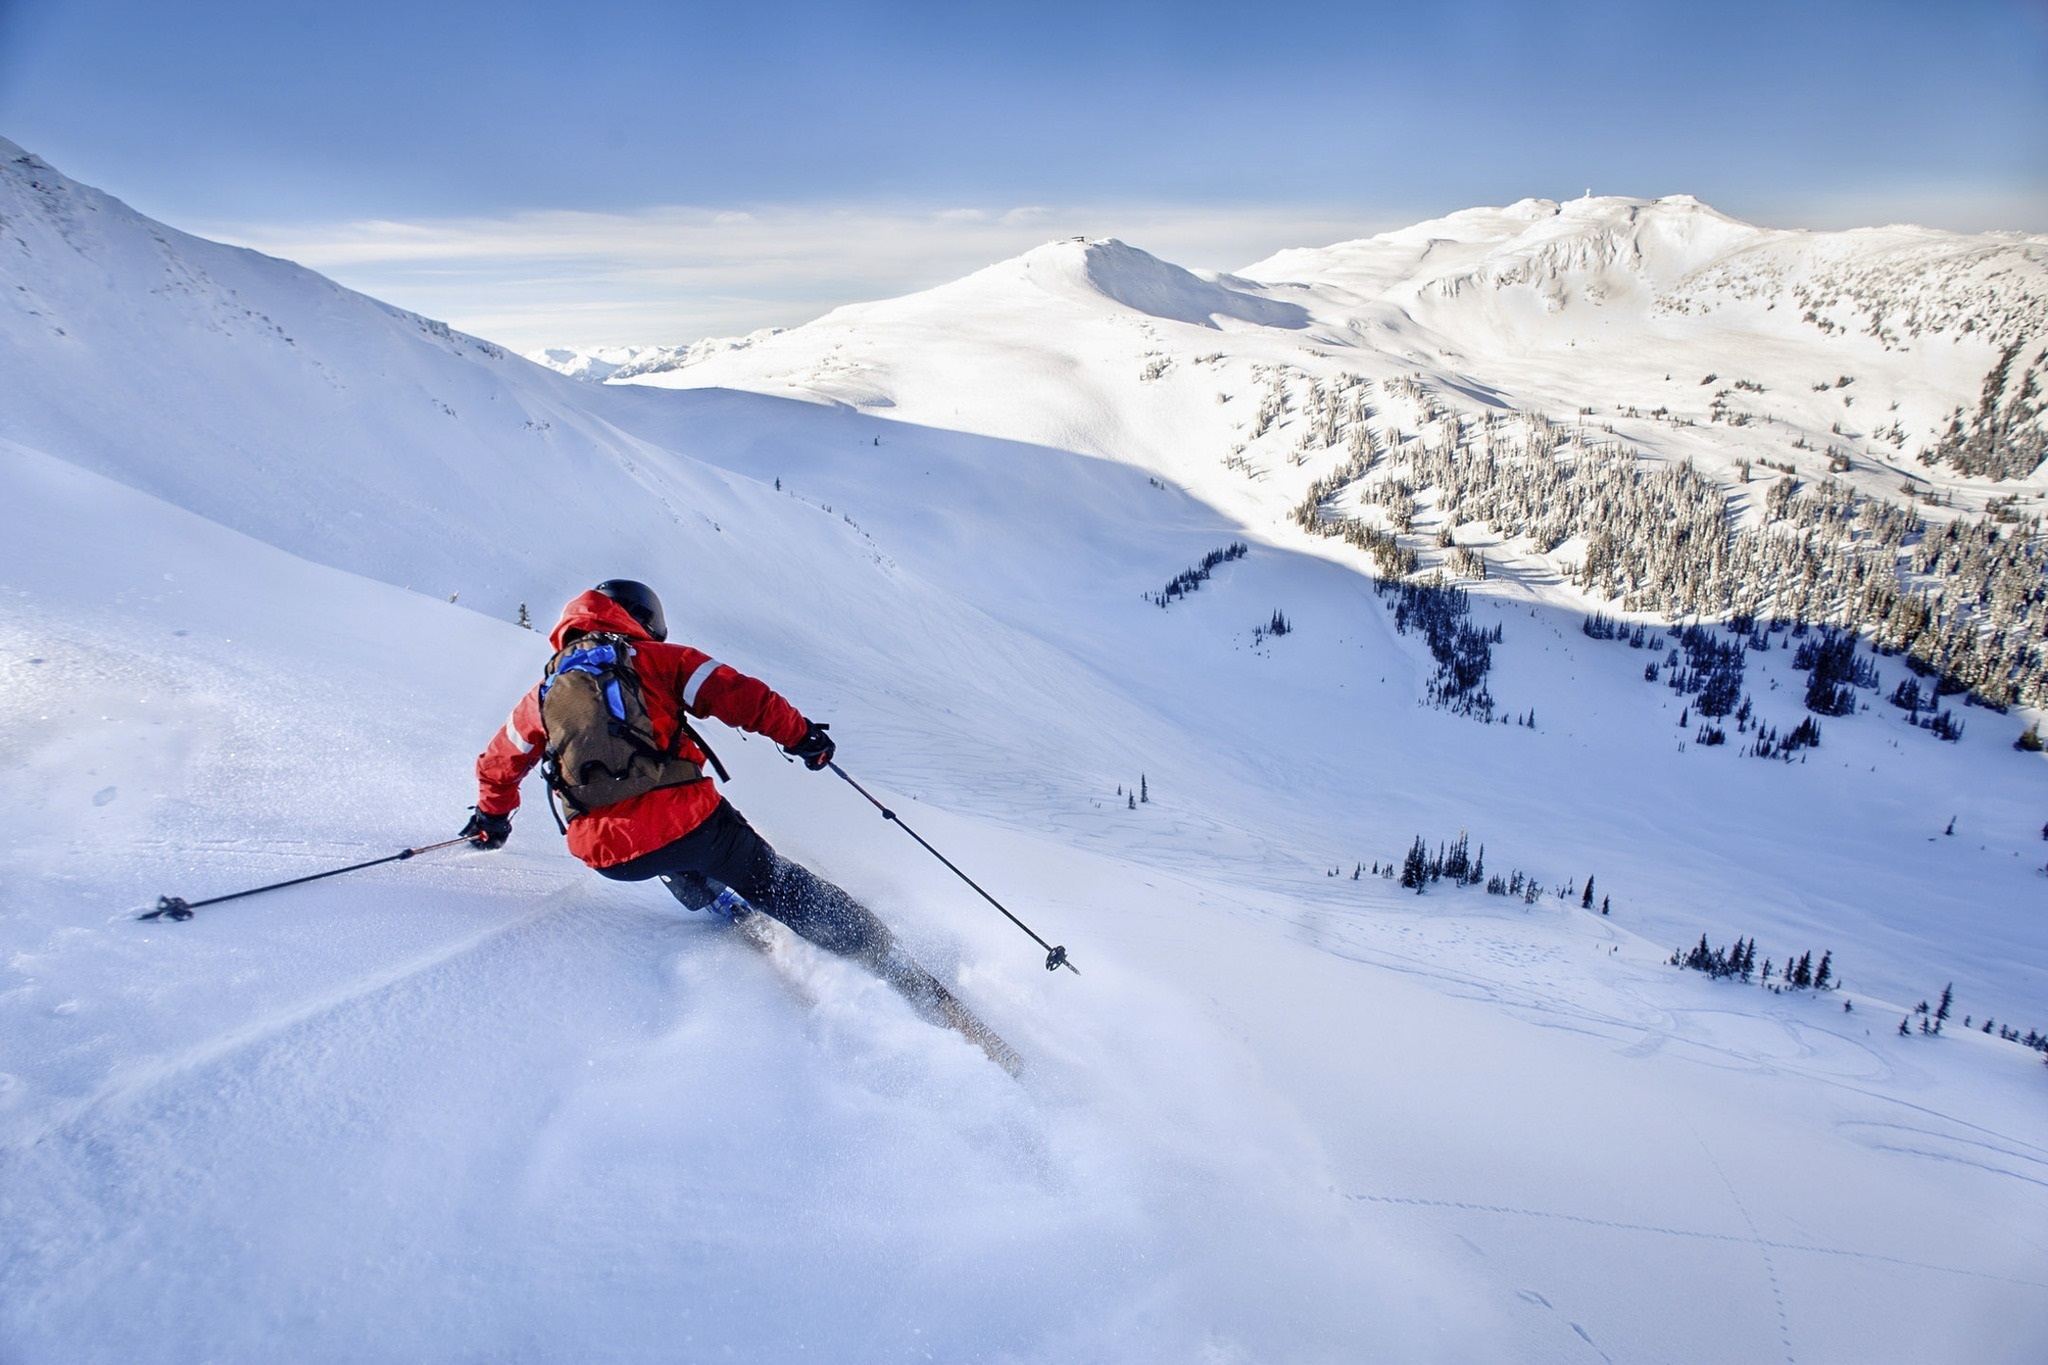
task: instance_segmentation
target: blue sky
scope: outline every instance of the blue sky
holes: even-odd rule
[[[1281,246],[1341,239],[1466,206],[1538,195],[1692,193],[1734,215],[1788,227],[1908,220],[1964,229],[2048,229],[2048,0],[1746,4],[1208,3],[616,3],[593,7],[512,0],[312,5],[115,0],[0,0],[0,133],[173,224],[291,254],[352,284],[514,342],[656,341],[800,320],[833,303],[933,283],[1056,234],[1113,232],[1194,266],[1238,266]]]

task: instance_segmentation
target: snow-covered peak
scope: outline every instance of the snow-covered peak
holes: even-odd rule
[[[1232,319],[1262,326],[1297,328],[1307,325],[1307,313],[1300,306],[1264,297],[1264,286],[1234,276],[1198,274],[1113,238],[1098,240],[1074,239],[1049,243],[982,273],[989,281],[1020,278],[1048,291],[1070,299],[1101,300],[1156,318],[1210,328],[1218,327],[1218,319]]]
[[[588,349],[565,347],[545,348],[527,353],[525,358],[568,377],[602,383],[651,349],[666,349],[623,346],[606,346]]]
[[[745,349],[780,333],[784,328],[764,328],[740,337],[713,337],[678,346],[605,346],[590,348],[568,347],[546,348],[527,353],[525,358],[571,378],[597,383],[626,382],[639,377],[681,370],[714,356]]]
[[[895,323],[1006,314],[1019,309],[1033,313],[1049,304],[1091,316],[1136,314],[1213,330],[1231,322],[1296,331],[1309,323],[1309,312],[1298,303],[1275,298],[1267,285],[1238,276],[1189,270],[1117,239],[1068,238],[1047,243],[945,284],[896,298],[843,306],[810,325],[810,334],[852,327],[870,335]],[[789,331],[771,327],[740,337],[710,338],[678,346],[555,347],[529,352],[526,358],[567,376],[588,381],[619,383],[667,375],[754,348]],[[780,352],[772,346],[763,353],[771,365]]]
[[[1987,333],[1999,346],[2037,333],[2048,310],[2048,236],[2013,233],[1961,234],[1907,225],[1828,232],[1763,228],[1723,214],[1688,194],[1653,199],[1594,197],[1562,202],[1529,198],[1504,207],[1470,209],[1365,239],[1278,253],[1240,272],[1255,281],[1295,283],[1354,299],[1397,304],[1468,345],[1483,345],[1504,328],[1525,343],[1533,338],[1526,309],[1554,315],[1581,304],[1604,309],[1633,308],[1644,322],[1673,315],[1700,316],[1731,304],[1754,304],[1756,313],[1779,310],[1820,334],[1863,333],[1893,347],[1921,335]],[[1587,315],[1581,310],[1550,331],[1581,344]]]
[[[351,291],[294,263],[194,236],[144,216],[116,197],[75,181],[11,141],[0,139],[0,248],[12,247],[14,258],[0,265],[0,277],[14,284],[7,302],[30,317],[53,317],[67,307],[102,308],[109,293],[133,292],[151,304],[137,319],[139,334],[171,319],[173,338],[191,328],[217,333],[268,332],[279,345],[292,346],[286,316],[305,306],[318,314],[335,307],[378,325],[395,318],[450,351],[500,359],[506,354],[493,344],[454,331],[448,325]],[[243,290],[252,287],[278,306],[274,312],[252,308]],[[69,335],[52,324],[55,337]]]
[[[1321,248],[1285,250],[1242,271],[1248,278],[1333,285],[1366,297],[1417,292],[1431,286],[1451,295],[1474,283],[1495,286],[1607,274],[1640,275],[1666,285],[1726,254],[1757,242],[1767,231],[1720,213],[1687,194],[1653,200],[1608,196],[1571,200],[1525,199],[1504,207],[1471,208],[1384,234]]]
[[[45,452],[308,558],[400,584],[457,580],[504,611],[537,589],[517,581],[526,550],[448,509],[496,507],[501,532],[527,519],[523,490],[567,457],[600,470],[625,444],[571,405],[573,386],[489,343],[347,289],[293,263],[181,233],[64,176],[13,144],[0,151],[0,368],[9,398],[0,405],[0,437]],[[587,490],[596,501],[605,481],[592,476]]]

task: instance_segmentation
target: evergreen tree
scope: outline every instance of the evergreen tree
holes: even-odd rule
[[[1594,877],[1590,873],[1581,900],[1581,908],[1591,909],[1594,888]]]
[[[1796,988],[1802,988],[1810,986],[1812,982],[1812,964],[1810,951],[1802,954],[1790,976],[1790,984]]]
[[[1463,885],[1470,867],[1467,853],[1468,839],[1466,832],[1461,829],[1460,836],[1441,857],[1441,873],[1458,885]]]
[[[1932,528],[1911,509],[1828,480],[1801,487],[1789,476],[1772,484],[1761,500],[1762,524],[1731,529],[1726,492],[1690,467],[1645,472],[1637,453],[1624,447],[1556,460],[1565,434],[1544,418],[1495,416],[1468,424],[1441,440],[1384,445],[1364,429],[1362,413],[1345,413],[1338,438],[1338,405],[1310,399],[1310,431],[1350,444],[1353,462],[1312,486],[1294,519],[1312,532],[1342,537],[1368,551],[1390,578],[1412,573],[1416,555],[1391,534],[1328,507],[1383,455],[1394,478],[1360,490],[1385,509],[1396,533],[1412,534],[1416,488],[1436,489],[1438,505],[1454,521],[1474,513],[1505,535],[1526,534],[1551,547],[1573,534],[1586,539],[1585,557],[1570,573],[1576,585],[1631,612],[1727,614],[1737,649],[1767,649],[1772,628],[1791,627],[1779,648],[1800,642],[1808,657],[1799,667],[1830,674],[1828,704],[1840,705],[1848,688],[1876,688],[1875,668],[1856,654],[1856,630],[1866,631],[1879,650],[1905,651],[1950,694],[1972,691],[1997,706],[2048,698],[2048,671],[2028,659],[2043,631],[2037,517],[2017,517],[2012,498],[1980,519],[1952,518]],[[2037,361],[2014,381],[2002,355],[1975,418],[1958,411],[1952,431],[1927,456],[1988,477],[2014,477],[2041,464]],[[1675,650],[1667,665],[1683,693],[1697,693],[1732,671],[1702,652],[1681,669]],[[1254,435],[1288,407],[1284,385],[1275,385]],[[1746,604],[1764,599],[1783,622],[1760,625]],[[1719,421],[1737,419],[1718,394]],[[1883,586],[1925,578],[1923,588]],[[1462,624],[1445,619],[1447,639]],[[1661,635],[1646,646],[1662,652]]]
[[[534,629],[530,616],[527,604],[523,601],[519,603],[516,624],[520,627],[530,630]]]
[[[1422,838],[1419,834],[1405,857],[1400,875],[1400,885],[1405,888],[1411,888],[1420,893],[1428,879],[1428,855]]]
[[[1149,785],[1145,774],[1141,773],[1141,782],[1138,798],[1140,802],[1149,802]]]
[[[1603,916],[1609,915],[1609,898],[1603,894],[1600,912]]]
[[[1134,811],[1137,803],[1135,793],[1127,797],[1127,808]]]
[[[1953,984],[1949,983],[1944,989],[1934,1016],[1937,1026],[1949,1017],[1953,994]]]
[[[1911,1016],[1903,1017],[1898,1028],[1898,1034],[1901,1036],[1909,1036],[1910,1032],[1909,1022]]]
[[[1687,956],[1683,964],[1690,969],[1706,972],[1711,972],[1713,961],[1713,953],[1710,948],[1706,934],[1703,933],[1699,942]]]
[[[1816,991],[1825,989],[1831,978],[1831,950],[1825,951],[1823,957],[1815,972],[1813,984]]]

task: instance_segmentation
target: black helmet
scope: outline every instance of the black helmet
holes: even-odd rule
[[[594,590],[620,604],[648,634],[654,641],[666,641],[667,631],[664,612],[658,596],[646,584],[632,580],[614,579],[599,583]]]

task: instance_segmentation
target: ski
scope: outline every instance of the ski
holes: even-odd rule
[[[922,1017],[955,1030],[979,1047],[989,1058],[1013,1077],[1020,1076],[1024,1066],[1023,1058],[928,971],[899,952],[893,954],[880,973],[886,981],[909,1001]]]
[[[987,1057],[1012,1077],[1020,1076],[1025,1060],[942,983],[898,948],[882,963],[872,968],[876,974],[906,999],[920,1016],[932,1024],[952,1029],[980,1048]],[[772,917],[760,912],[727,887],[708,908],[728,919],[737,934],[754,947],[773,958],[788,930]]]

